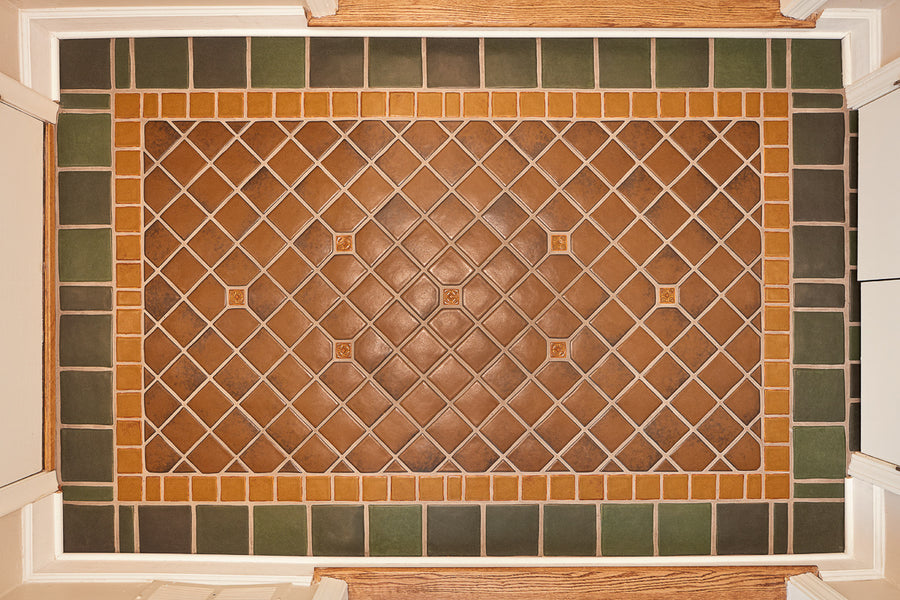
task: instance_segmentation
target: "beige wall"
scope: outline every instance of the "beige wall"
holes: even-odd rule
[[[886,64],[896,59],[900,58],[900,0],[896,0],[882,10],[882,65]]]
[[[22,574],[21,535],[21,511],[16,511],[0,518],[0,559],[0,597],[21,582]]]
[[[0,72],[14,79],[21,81],[19,71],[18,40],[18,9],[7,0],[0,0]]]

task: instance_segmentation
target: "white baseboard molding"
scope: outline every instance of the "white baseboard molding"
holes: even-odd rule
[[[780,4],[781,12],[784,16],[795,19],[802,20],[806,20],[815,13],[822,9],[828,0],[781,0]]]
[[[323,577],[316,584],[316,590],[313,596],[312,600],[348,600],[348,584],[344,581],[327,577]]]
[[[58,491],[59,485],[55,471],[44,471],[30,476],[2,487],[0,487],[0,517],[7,515]],[[0,101],[6,101],[4,76],[0,73]]]
[[[900,88],[900,57],[848,85],[846,89],[847,104],[849,108],[856,109],[885,95]]]
[[[879,487],[886,491],[900,495],[900,473],[897,466],[862,453],[854,453],[848,471],[849,476],[857,478]]]
[[[39,120],[53,124],[57,122],[58,105],[50,99],[12,78],[0,73],[0,102],[8,105]],[[10,486],[0,487],[0,495],[2,490]]]
[[[787,585],[787,600],[847,600],[844,596],[835,590],[818,577],[810,573],[805,573],[797,576],[789,577]]]
[[[338,0],[306,0],[306,3],[313,17],[322,17],[335,15],[338,9]]]

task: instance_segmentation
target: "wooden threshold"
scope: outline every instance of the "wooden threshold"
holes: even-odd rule
[[[57,310],[56,253],[56,126],[52,124],[44,124],[44,216],[43,297],[44,301],[43,312],[43,397],[43,470],[50,471],[56,469],[56,444],[57,426],[56,400],[57,396],[56,361],[56,314]]]
[[[314,581],[326,577],[347,581],[350,600],[525,600],[549,600],[555,598],[570,600],[658,600],[662,598],[676,598],[683,600],[784,600],[786,596],[786,579],[804,573],[819,574],[815,566],[761,566],[754,567],[538,568],[377,568],[373,569],[341,568],[321,568],[315,570]]]
[[[779,0],[690,0],[686,2],[673,2],[669,0],[621,0],[615,3],[592,0],[543,0],[499,0],[489,3],[477,0],[352,0],[340,0],[337,15],[309,19],[309,25],[321,27],[515,27],[566,28],[815,28],[815,18],[802,21],[781,15]]]

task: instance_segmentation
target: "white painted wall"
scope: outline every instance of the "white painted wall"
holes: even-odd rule
[[[20,81],[18,39],[18,9],[7,0],[0,0],[0,72],[12,78]]]
[[[0,293],[0,329],[2,336],[0,351],[0,455],[16,459],[0,461],[0,487],[24,478],[42,470],[42,427],[43,411],[42,334],[43,184],[43,123],[5,104],[0,104],[0,199],[0,281],[4,281],[4,289]]]
[[[883,9],[881,14],[882,20],[882,66],[892,61],[900,58],[900,0],[894,0],[894,2]]]
[[[0,518],[0,557],[0,597],[22,582],[22,515],[21,511],[15,511]]]

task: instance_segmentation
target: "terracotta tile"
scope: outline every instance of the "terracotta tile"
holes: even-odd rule
[[[765,145],[787,145],[789,140],[789,130],[788,121],[765,121],[763,125],[763,140]]]
[[[148,476],[145,481],[145,500],[150,501],[159,501],[161,498],[161,478],[157,476]]]
[[[139,147],[141,144],[141,132],[140,123],[132,122],[125,122],[117,121],[115,125],[114,141],[116,147]]]
[[[575,116],[579,118],[600,118],[602,115],[602,94],[598,92],[576,92],[575,97]]]
[[[232,93],[220,92],[217,94],[218,108],[218,116],[221,118],[241,118],[245,116],[245,94],[241,93]]]
[[[664,118],[677,118],[686,116],[686,94],[682,92],[660,92],[660,116]]]
[[[519,95],[519,115],[522,117],[544,117],[546,114],[546,95],[542,92],[521,92]]]
[[[177,476],[168,476],[163,478],[164,488],[163,500],[168,501],[176,502],[190,500],[189,481],[189,477]]]
[[[414,501],[416,498],[416,481],[414,477],[406,476],[390,476],[390,483],[391,490],[390,499],[393,501]]]
[[[467,501],[480,500],[490,500],[491,490],[491,485],[490,476],[465,476],[465,498]]]
[[[767,173],[787,173],[790,167],[790,156],[788,148],[766,148],[764,151],[764,168]]]
[[[415,113],[415,103],[416,95],[411,92],[389,92],[389,116],[406,117],[412,117]]]
[[[604,497],[604,475],[578,475],[578,500],[602,500]]]
[[[550,488],[550,492],[549,496],[551,500],[576,500],[576,479],[574,475],[551,475],[549,478]]]
[[[276,497],[278,501],[283,501],[300,502],[302,499],[302,479],[298,476],[281,476],[276,478],[276,489],[277,487]]]
[[[115,200],[117,204],[135,204],[140,202],[141,196],[141,184],[140,180],[134,179],[119,179],[117,178],[115,182]]]
[[[768,443],[787,443],[790,438],[790,421],[785,418],[772,417],[764,419],[764,441]]]
[[[447,500],[457,501],[462,499],[462,476],[449,476],[447,479]]]
[[[678,474],[664,474],[662,477],[663,493],[662,497],[667,500],[674,499],[688,499],[688,494],[689,476]]]
[[[763,101],[764,111],[763,113],[765,117],[787,117],[789,109],[789,96],[787,93],[775,92],[768,92],[763,94]]]
[[[607,485],[606,498],[610,500],[633,500],[633,475],[607,475],[606,478]]]
[[[630,109],[628,93],[614,92],[608,92],[604,94],[604,116],[615,118],[628,118]]]
[[[763,380],[766,386],[777,387],[788,387],[790,379],[790,369],[788,363],[766,362],[764,366],[764,371]]]
[[[360,100],[360,116],[365,117],[382,117],[386,115],[387,109],[387,95],[383,92],[362,92]]]
[[[367,501],[383,501],[387,500],[387,490],[388,478],[381,476],[367,476],[362,478],[362,500]]]
[[[776,415],[783,414],[788,414],[790,409],[790,392],[786,390],[767,390],[765,392],[765,410],[766,414]]]
[[[216,501],[218,497],[217,482],[217,478],[209,476],[190,476],[191,498],[192,501],[199,501],[212,502]]]
[[[117,473],[141,473],[143,469],[143,459],[141,449],[125,448],[119,448],[117,451]]]
[[[348,501],[352,502],[359,501],[360,497],[360,478],[356,476],[334,476],[334,501]]]
[[[332,116],[337,117],[355,117],[359,116],[359,94],[355,92],[333,92],[331,103],[332,111]]]
[[[522,475],[522,490],[521,492],[522,500],[532,500],[543,501],[547,499],[547,476],[543,475]]]
[[[117,489],[116,490],[116,498],[122,501],[139,501],[143,500],[143,479],[139,477],[118,477],[116,480]]]
[[[215,117],[215,93],[192,93],[189,95],[190,109],[189,114],[191,118],[210,118]]]

